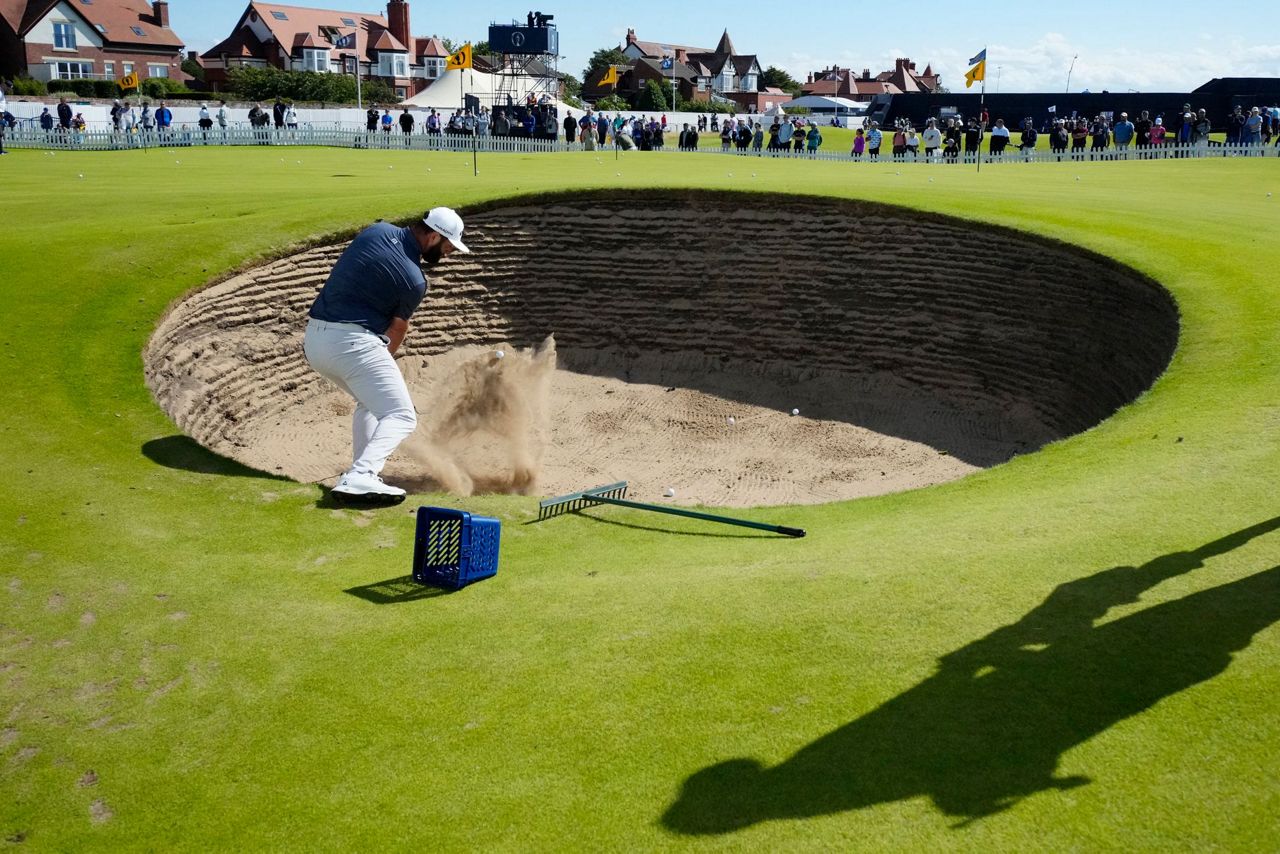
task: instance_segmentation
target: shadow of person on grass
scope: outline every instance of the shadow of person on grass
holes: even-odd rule
[[[1017,621],[942,657],[935,674],[874,710],[810,744],[780,764],[767,769],[755,760],[734,758],[690,775],[660,821],[666,828],[682,834],[723,834],[764,821],[826,815],[923,795],[962,825],[1007,809],[1036,792],[1086,785],[1089,777],[1054,776],[1061,754],[1169,696],[1219,675],[1258,632],[1280,620],[1280,566],[1100,623],[1112,608],[1137,603],[1145,590],[1203,566],[1206,559],[1226,553],[1280,527],[1280,516],[1187,552],[1170,553],[1137,567],[1119,566],[1058,586],[1043,603]]]
[[[211,451],[186,435],[172,435],[147,441],[141,447],[142,454],[152,462],[168,468],[202,474],[248,477],[282,481],[290,480],[284,476],[255,469]]]

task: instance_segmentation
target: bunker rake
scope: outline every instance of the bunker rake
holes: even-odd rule
[[[679,508],[633,501],[625,499],[628,483],[624,481],[540,501],[538,521],[600,505],[613,505],[766,531],[796,538],[804,537],[807,533],[801,529],[756,522]]]

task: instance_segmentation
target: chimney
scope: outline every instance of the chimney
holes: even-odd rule
[[[409,6],[407,0],[388,0],[387,9],[387,15],[390,33],[412,52],[413,46],[410,31]]]
[[[153,16],[158,26],[165,28],[169,28],[169,17],[168,4],[167,0],[155,0],[152,4],[153,12]]]
[[[636,43],[637,39],[635,31],[633,28],[628,28],[626,38],[626,44],[629,45]]]
[[[871,78],[870,72],[869,68],[863,68],[861,79],[865,81],[866,80],[870,80]]]

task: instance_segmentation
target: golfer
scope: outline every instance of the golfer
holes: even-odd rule
[[[417,427],[415,410],[402,375],[392,358],[407,334],[409,319],[425,295],[427,285],[422,268],[429,268],[454,251],[470,252],[461,239],[464,227],[461,217],[452,209],[438,206],[425,214],[422,220],[404,228],[380,221],[362,231],[343,252],[311,308],[304,340],[304,355],[312,368],[355,398],[357,404],[353,417],[353,463],[332,491],[344,496],[403,497],[406,491],[384,483],[379,476],[390,454]]]

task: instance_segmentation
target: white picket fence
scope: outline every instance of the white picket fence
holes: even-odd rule
[[[244,127],[204,130],[187,127],[158,131],[133,132],[44,130],[25,124],[6,132],[4,142],[7,147],[69,151],[97,151],[214,146],[315,146],[383,150],[439,151],[534,154],[584,151],[584,145],[557,140],[510,136],[446,134],[367,132],[363,126],[337,123],[308,125],[294,130],[256,129]],[[996,164],[1061,162],[1070,163],[1129,160],[1200,159],[1280,156],[1280,145],[1169,145],[1058,152],[1042,149],[1023,152],[1012,146],[997,156],[984,150],[980,155],[960,153],[954,158],[909,154],[897,157],[883,151],[876,161],[864,154],[859,159],[844,151],[777,151],[713,147],[686,153],[669,144],[653,154],[815,160],[854,163],[890,162],[904,164],[960,165]],[[610,143],[594,147],[596,153],[613,153],[614,146]],[[674,143],[675,134],[666,135]]]

